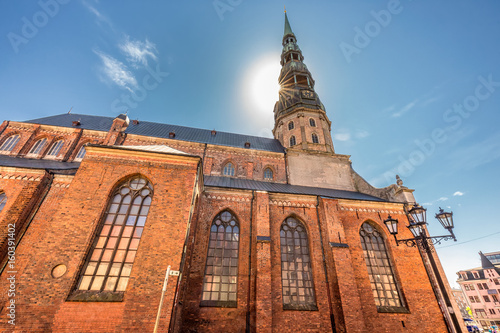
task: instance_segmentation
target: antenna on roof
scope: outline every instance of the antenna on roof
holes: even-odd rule
[[[72,114],[71,113],[73,106],[72,106],[68,112],[68,114]]]
[[[128,115],[128,108],[125,113],[125,115]]]

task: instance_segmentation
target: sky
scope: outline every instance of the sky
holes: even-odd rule
[[[20,121],[69,112],[113,117],[123,112],[135,119],[245,134],[272,137],[273,107],[276,100],[285,4],[291,25],[316,84],[315,88],[328,112],[336,153],[350,155],[354,169],[374,186],[385,187],[395,182],[398,173],[408,188],[415,189],[416,200],[427,209],[429,232],[435,236],[447,234],[434,217],[440,207],[454,212],[456,242],[447,241],[436,247],[451,286],[456,285],[456,271],[480,266],[479,252],[499,251],[500,224],[495,209],[499,199],[500,106],[500,2],[494,0],[472,1],[457,0],[321,1],[206,0],[174,1],[130,1],[66,0],[4,1],[0,1],[0,115],[2,120]]]

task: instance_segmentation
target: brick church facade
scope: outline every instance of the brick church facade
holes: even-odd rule
[[[449,332],[460,332],[445,319],[451,313],[459,311],[455,304],[444,304],[417,248],[397,245],[382,222],[390,215],[405,224],[405,206],[414,203],[413,191],[398,183],[379,189],[373,187],[352,169],[349,156],[335,153],[328,116],[314,88],[314,81],[285,15],[279,98],[274,110],[275,122],[272,139],[142,121],[131,121],[123,113],[115,118],[69,113],[21,122],[4,121],[0,127],[0,324],[3,331],[50,332],[153,332],[156,323],[159,332]],[[166,269],[173,270],[161,299]],[[401,230],[401,238],[412,238],[409,230]]]

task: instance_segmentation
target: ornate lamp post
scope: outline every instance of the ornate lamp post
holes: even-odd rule
[[[394,236],[397,245],[404,243],[409,247],[421,246],[425,251],[429,253],[433,252],[433,245],[438,244],[444,240],[450,240],[452,239],[456,241],[456,238],[452,230],[454,226],[453,223],[453,212],[444,212],[444,210],[440,208],[440,212],[435,216],[450,234],[451,235],[437,236],[432,237],[428,235],[424,226],[427,224],[426,219],[426,209],[415,203],[413,207],[407,212],[409,224],[407,227],[411,232],[414,237],[407,239],[402,239],[398,240],[396,236],[398,233],[398,220],[393,218],[389,215],[387,219],[384,222],[390,234]]]
[[[445,211],[439,207],[439,212],[435,216],[446,230],[450,233],[450,235],[438,236],[429,236],[424,226],[427,224],[426,219],[426,209],[415,203],[413,207],[407,212],[408,222],[407,228],[411,231],[413,238],[403,239],[398,240],[396,236],[398,233],[398,220],[393,218],[389,215],[384,222],[390,234],[394,236],[397,245],[403,243],[410,247],[417,247],[420,251],[424,265],[428,271],[429,276],[433,276],[437,285],[436,295],[447,324],[451,332],[462,332],[461,328],[456,315],[453,310],[450,298],[438,268],[433,254],[434,250],[434,245],[439,243],[444,240],[456,240],[453,230],[453,213]]]

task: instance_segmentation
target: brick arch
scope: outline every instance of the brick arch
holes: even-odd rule
[[[81,143],[78,143],[75,148],[71,155],[73,159],[73,161],[76,157],[81,148],[88,144],[92,142],[92,140],[90,139],[84,139],[86,140],[82,140]]]
[[[361,228],[364,223],[368,223],[370,225],[380,233],[383,237],[385,242],[388,242],[390,234],[388,232],[385,227],[386,226],[381,225],[373,220],[371,219],[365,219],[367,220],[363,220],[358,226],[358,235],[361,230]]]
[[[265,179],[265,170],[269,168],[272,171],[273,175],[272,181],[273,180],[275,180],[276,176],[276,169],[273,165],[269,164],[266,165],[265,164],[262,170],[262,178]]]
[[[18,135],[19,135],[19,137],[18,141],[14,147],[12,147],[12,152],[16,146],[20,143],[22,138],[23,138],[22,133],[19,131],[16,130],[9,133],[0,140],[0,147],[4,144],[6,140],[13,136]]]
[[[45,138],[47,141],[43,149],[36,155],[43,156],[49,147],[51,142],[50,137],[50,136],[46,134],[43,134],[33,139],[28,148],[26,151],[26,154],[30,154],[31,149],[32,149],[37,142]]]
[[[238,165],[236,164],[232,158],[228,158],[222,162],[220,171],[222,176],[226,176],[224,174],[224,168],[225,168],[227,164],[231,163],[233,165],[234,169],[234,175],[232,176],[237,176],[238,169]]]
[[[123,184],[123,183],[128,181],[128,180],[136,177],[140,177],[143,178],[149,182],[153,187],[153,192],[154,190],[154,182],[147,176],[142,173],[137,172],[137,173],[128,174],[124,176],[122,176],[115,181],[111,191],[112,192],[117,188]]]

